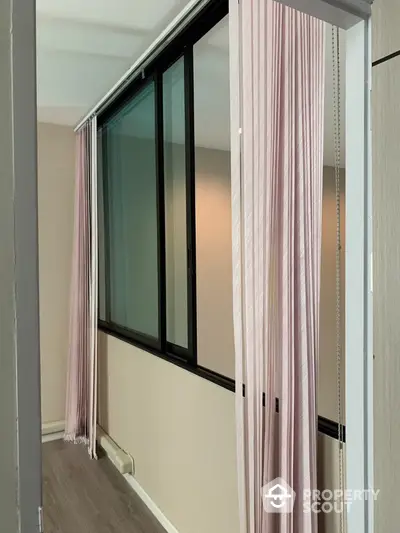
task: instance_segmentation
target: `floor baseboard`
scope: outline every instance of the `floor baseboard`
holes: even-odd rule
[[[121,449],[101,427],[97,425],[97,441],[100,447],[103,449],[107,456],[121,474],[129,474],[133,472],[133,461],[131,457]]]
[[[65,423],[63,420],[61,421],[46,422],[42,424],[42,443],[44,443],[63,439],[64,435]]]
[[[46,434],[42,435],[42,444],[47,442],[51,442],[57,440],[62,440],[64,437],[64,433],[63,431],[61,432]]]
[[[135,478],[133,474],[134,468],[133,459],[126,453],[112,440],[110,436],[106,434],[102,428],[98,426],[97,431],[97,441],[100,446],[119,472],[121,473],[130,486],[140,498],[159,522],[163,526],[167,533],[179,533],[175,527],[167,518],[160,509],[142,487]]]
[[[179,533],[175,527],[167,518],[161,510],[155,503],[138,482],[133,476],[132,474],[125,474],[124,477],[131,487],[141,499],[164,528],[167,533]]]

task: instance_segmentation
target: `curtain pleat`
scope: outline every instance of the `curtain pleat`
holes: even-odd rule
[[[96,155],[96,119],[92,119],[81,128],[76,137],[76,172],[73,245],[70,308],[70,332],[68,358],[65,440],[85,443],[88,447],[90,456],[96,457],[97,391],[97,307],[98,289],[97,256],[98,252],[97,239],[97,178]]]
[[[316,388],[318,352],[320,272],[322,213],[324,58],[324,27],[322,22],[270,0],[230,0],[230,13],[232,164],[233,280],[235,349],[236,355],[236,396],[239,504],[239,511],[242,533],[317,533],[316,515],[302,510],[304,491],[316,488],[316,451],[317,433]],[[293,513],[268,514],[263,508],[262,487],[278,477],[283,478],[297,493]],[[279,402],[279,414],[276,413],[276,398]]]

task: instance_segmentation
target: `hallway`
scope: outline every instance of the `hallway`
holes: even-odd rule
[[[163,528],[106,457],[102,457],[97,461],[91,460],[83,446],[67,443],[60,440],[42,444],[43,458],[43,480],[44,526],[45,533],[166,533]]]

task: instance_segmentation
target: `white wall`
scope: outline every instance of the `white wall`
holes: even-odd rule
[[[43,423],[54,421],[64,420],[67,361],[67,353],[69,341],[69,295],[72,258],[75,158],[75,135],[71,127],[38,123],[38,196],[39,218],[39,275],[40,311],[42,419]]]

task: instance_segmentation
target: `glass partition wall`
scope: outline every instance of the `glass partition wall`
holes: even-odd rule
[[[202,347],[198,342],[197,327],[202,327],[201,336],[217,346],[213,353],[219,353],[218,323],[228,320],[229,356],[234,361],[232,324],[217,301],[226,301],[225,293],[230,291],[230,270],[219,273],[221,283],[209,287],[208,296],[197,305],[197,282],[203,284],[207,274],[202,267],[215,251],[210,242],[206,251],[202,247],[204,242],[196,231],[196,195],[202,193],[197,184],[198,176],[204,176],[203,170],[216,170],[218,146],[213,145],[220,137],[225,147],[225,220],[230,217],[229,134],[229,72],[227,3],[212,5],[201,20],[186,29],[180,41],[170,46],[98,117],[100,156],[99,165],[99,216],[103,226],[100,230],[99,298],[100,326],[117,335],[176,363],[180,364],[234,389],[233,374],[217,364],[209,366],[210,359],[198,357]],[[220,213],[210,205],[201,216],[212,225],[216,239],[223,224],[230,248],[230,226],[221,221]],[[222,78],[224,89],[215,102],[215,120],[210,124],[206,101],[210,102],[210,94],[215,94]],[[214,54],[218,49],[218,39],[222,44],[222,56],[218,58]],[[217,271],[219,267],[217,259],[210,270]],[[224,261],[230,263],[230,253]],[[233,313],[229,303],[226,310]],[[199,256],[195,250],[200,245]]]
[[[156,152],[155,131],[155,82],[151,82],[135,95],[135,97],[105,123],[102,128],[103,176],[103,201],[105,217],[105,238],[107,262],[106,272],[107,280],[106,303],[105,307],[108,321],[127,331],[133,331],[153,344],[159,340],[158,278],[157,221],[157,179],[155,157]]]
[[[100,185],[100,241],[106,245],[100,247],[100,325],[123,338],[234,390],[235,359],[232,305],[232,270],[229,63],[229,17],[220,13],[209,19],[209,26],[190,34],[191,46],[163,58],[99,119]],[[336,223],[333,121],[331,26],[326,27],[326,85],[321,304],[318,412],[321,430],[333,437],[338,435],[336,336]],[[344,206],[344,153],[341,174],[342,277],[340,287],[344,294],[344,249],[345,243]],[[344,414],[344,352],[341,367],[341,409]],[[341,90],[344,95],[345,70],[341,70]],[[344,340],[344,299],[342,295],[341,311]],[[343,31],[340,46],[343,60],[345,57]],[[346,124],[343,107],[340,122]],[[346,145],[343,127],[341,145]]]

